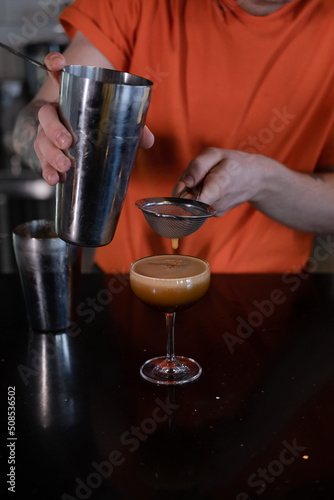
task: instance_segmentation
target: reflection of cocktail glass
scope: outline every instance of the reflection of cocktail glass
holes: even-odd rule
[[[142,258],[131,264],[130,271],[130,282],[132,290],[139,299],[150,307],[164,312],[166,320],[167,340],[167,357],[159,357],[148,360],[141,368],[140,372],[143,378],[157,384],[171,385],[182,384],[196,380],[200,375],[202,370],[199,364],[192,359],[181,356],[175,356],[174,349],[174,325],[176,312],[188,308],[198,301],[206,292],[210,283],[210,268],[207,262],[196,257],[170,254],[172,255],[159,255]]]

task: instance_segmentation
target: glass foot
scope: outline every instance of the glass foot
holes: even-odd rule
[[[164,357],[160,357],[152,358],[144,363],[140,369],[140,373],[143,378],[148,381],[160,385],[179,385],[195,381],[199,378],[202,372],[201,366],[193,359],[181,356],[176,356],[175,361],[169,361]]]

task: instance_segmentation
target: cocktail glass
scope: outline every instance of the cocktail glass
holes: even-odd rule
[[[193,359],[182,356],[175,356],[174,347],[174,328],[176,312],[190,307],[203,297],[210,285],[210,268],[207,262],[199,258],[189,256],[170,254],[172,255],[157,255],[142,258],[132,263],[130,269],[130,285],[135,295],[144,303],[150,307],[165,312],[167,339],[167,355],[150,359],[144,363],[140,370],[141,376],[151,382],[164,385],[180,385],[196,380],[201,374],[202,370],[199,364]]]

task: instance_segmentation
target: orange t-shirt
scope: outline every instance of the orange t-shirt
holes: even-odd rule
[[[334,0],[295,0],[268,16],[260,17],[249,14],[234,0],[217,1],[207,0],[77,0],[61,15],[61,21],[70,37],[79,29],[105,54],[116,68],[149,78],[155,83],[146,123],[155,135],[155,144],[151,149],[139,151],[114,239],[108,246],[97,249],[96,262],[107,272],[128,272],[131,261],[147,255],[173,252],[170,241],[155,234],[134,204],[137,199],[154,196],[169,196],[178,177],[190,161],[206,147],[237,149],[270,157],[297,171],[310,172],[334,163],[334,67],[333,62],[334,30]],[[299,270],[309,258],[313,235],[290,229],[268,218],[249,204],[245,203],[219,218],[209,219],[196,233],[181,240],[178,252],[202,257],[210,263],[213,272],[286,272]]]

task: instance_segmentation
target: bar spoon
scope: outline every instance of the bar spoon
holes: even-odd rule
[[[36,66],[41,68],[48,72],[52,73],[53,72],[57,73],[60,71],[52,70],[48,69],[44,64],[37,61],[33,59],[19,51],[18,51],[7,45],[1,42],[0,43],[0,47],[17,56],[20,57],[25,60]]]

